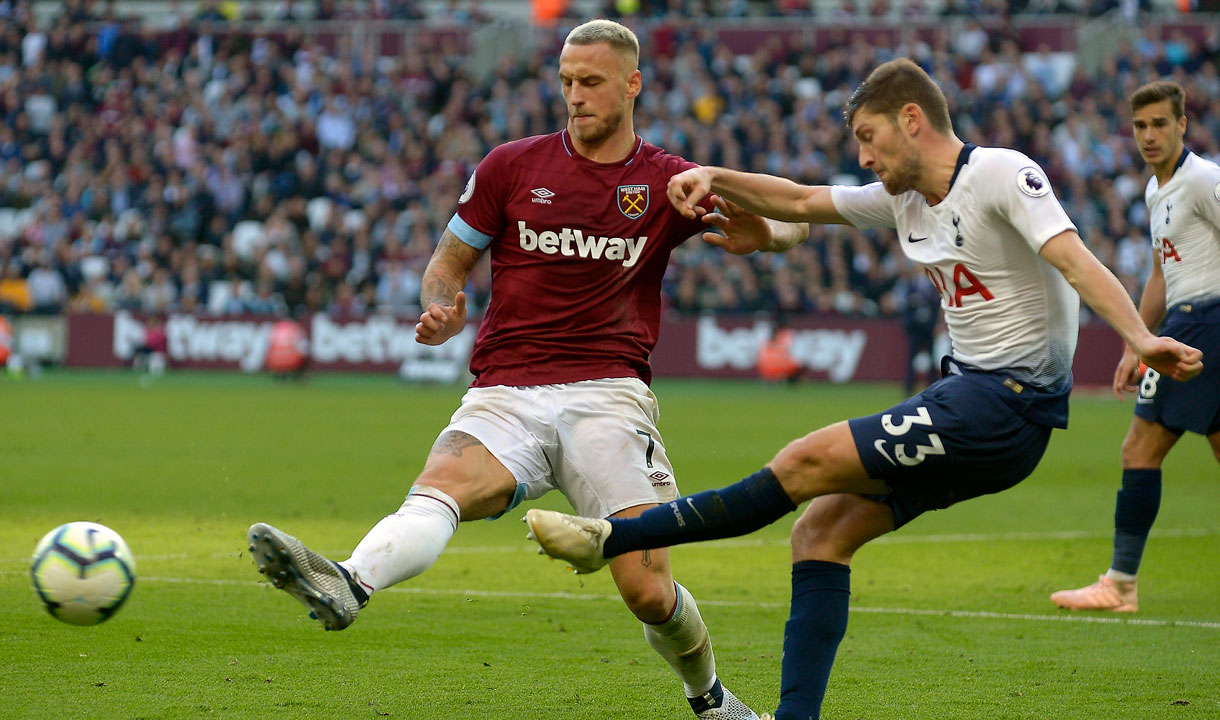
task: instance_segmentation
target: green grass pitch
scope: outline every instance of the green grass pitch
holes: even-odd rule
[[[501,521],[464,524],[434,569],[378,596],[346,632],[324,633],[299,605],[261,579],[245,552],[245,528],[254,521],[273,522],[323,552],[342,557],[383,514],[396,510],[437,433],[458,403],[462,388],[402,385],[383,377],[315,377],[300,385],[247,376],[174,372],[145,387],[131,374],[59,372],[35,381],[0,380],[0,536],[0,718],[589,718],[691,718],[677,680],[645,643],[639,625],[619,603],[607,572],[578,578],[533,552],[517,509]],[[1167,462],[1163,503],[1141,576],[1141,611],[1133,617],[1068,614],[1050,605],[1050,592],[1091,582],[1108,564],[1114,493],[1119,481],[1119,446],[1133,406],[1099,394],[1076,393],[1071,430],[1057,432],[1039,470],[1015,489],[932,514],[864,549],[854,561],[851,623],[831,679],[825,719],[1184,719],[1220,717],[1220,471],[1201,437],[1186,436]],[[722,486],[760,467],[785,441],[829,422],[882,409],[901,399],[896,387],[807,385],[794,387],[659,380],[663,434],[683,492]],[[787,519],[748,537],[674,549],[675,574],[700,601],[726,685],[759,711],[773,711],[778,696],[781,640],[788,608]],[[113,620],[91,629],[62,625],[42,610],[28,582],[28,555],[46,530],[69,520],[96,520],[121,532],[137,557],[139,579],[128,603]],[[563,497],[551,495],[537,504],[564,510]]]

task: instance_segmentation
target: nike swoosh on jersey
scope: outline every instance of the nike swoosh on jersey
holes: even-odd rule
[[[885,439],[877,439],[874,443],[875,449],[892,465],[897,466],[897,464],[890,456],[885,447]]]
[[[915,237],[909,234],[907,239],[909,243],[916,243],[921,242],[929,238],[928,236],[920,237]]]

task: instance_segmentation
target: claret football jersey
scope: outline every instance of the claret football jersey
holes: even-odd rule
[[[471,175],[448,227],[464,243],[491,252],[492,294],[471,355],[474,386],[554,384],[601,378],[636,377],[651,381],[648,357],[657,341],[661,304],[661,281],[672,249],[705,228],[702,221],[683,218],[666,200],[666,185],[673,174],[696,166],[637,138],[635,148],[619,163],[596,163],[576,153],[566,131],[505,143],[489,153]]]
[[[856,228],[895,228],[905,256],[921,266],[940,292],[954,358],[982,370],[1003,371],[1040,387],[1057,388],[1068,382],[1078,331],[1079,296],[1058,270],[1039,256],[1043,245],[1055,235],[1076,229],[1056,198],[1044,172],[1026,155],[1009,149],[976,147],[968,143],[961,151],[948,195],[934,207],[915,190],[891,197],[879,182],[862,187],[835,186],[831,193],[837,211]]]

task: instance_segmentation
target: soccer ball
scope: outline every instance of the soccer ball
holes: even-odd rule
[[[132,590],[135,579],[135,561],[124,540],[114,530],[96,523],[80,521],[61,525],[45,535],[35,549],[31,566],[31,578],[36,592],[52,616],[66,623],[83,626],[97,624],[111,617],[124,603]]]

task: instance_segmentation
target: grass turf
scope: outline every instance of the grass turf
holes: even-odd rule
[[[58,372],[35,382],[0,381],[0,592],[10,599],[0,629],[0,718],[168,718],[339,717],[456,718],[689,718],[677,680],[645,644],[638,624],[619,603],[607,573],[577,578],[532,553],[517,509],[501,521],[464,524],[437,565],[423,576],[380,594],[351,629],[325,634],[294,601],[263,582],[245,553],[244,528],[256,520],[277,524],[321,551],[342,557],[380,516],[395,509],[461,394],[460,387],[406,385],[375,376],[314,377],[302,385],[234,374],[175,373],[146,386],[129,373]],[[1134,618],[1063,613],[1048,603],[1050,591],[1087,583],[1107,566],[1119,450],[1132,408],[1103,395],[1076,394],[1070,431],[1057,432],[1038,471],[1015,489],[929,515],[861,551],[853,564],[853,611],[822,715],[829,720],[920,718],[1212,718],[1220,716],[1220,473],[1203,439],[1187,435],[1166,463],[1164,500],[1141,576],[1141,611]],[[809,385],[792,388],[743,383],[658,381],[663,433],[684,493],[724,485],[758,468],[786,441],[828,422],[881,409],[901,399],[894,387]],[[747,537],[673,549],[675,576],[695,594],[713,635],[720,673],[729,687],[758,710],[773,710],[778,693],[780,644],[788,606],[787,520]],[[91,629],[61,625],[44,612],[28,585],[28,553],[49,528],[76,518],[102,522],[121,532],[137,556],[140,579],[128,604],[113,620]],[[554,493],[537,505],[567,508]]]

